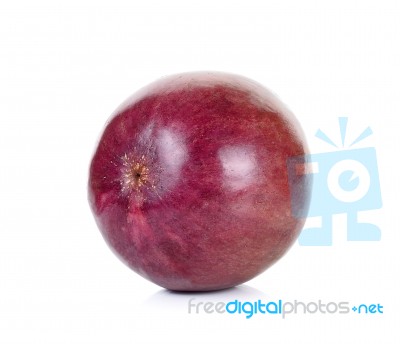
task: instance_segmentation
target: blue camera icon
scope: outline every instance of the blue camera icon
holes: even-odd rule
[[[347,216],[347,241],[379,241],[381,236],[380,230],[375,224],[367,223],[360,223],[357,218],[357,212],[382,208],[382,201],[380,189],[376,152],[373,147],[359,149],[341,150],[332,152],[308,155],[300,157],[293,157],[288,159],[288,172],[291,197],[292,215],[297,218],[321,217],[321,228],[304,228],[299,238],[299,244],[306,246],[332,246],[332,215],[345,213]],[[312,193],[309,208],[299,205],[301,202],[297,199],[300,189],[312,183]]]

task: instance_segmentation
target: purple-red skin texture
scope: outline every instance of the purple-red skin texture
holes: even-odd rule
[[[121,106],[108,122],[91,162],[89,180],[89,202],[101,233],[115,254],[132,269],[144,277],[165,288],[180,291],[206,291],[228,288],[245,282],[262,272],[283,256],[296,239],[304,223],[304,219],[297,219],[292,216],[287,167],[287,158],[295,156],[303,156],[308,153],[305,139],[299,124],[290,111],[272,94],[258,83],[240,76],[214,72],[195,72],[166,77],[140,90]],[[297,189],[296,200],[308,207],[309,187]]]

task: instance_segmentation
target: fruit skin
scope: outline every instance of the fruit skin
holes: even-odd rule
[[[142,89],[125,102],[109,120],[91,162],[89,180],[89,202],[101,233],[111,248],[122,261],[142,276],[167,289],[183,291],[203,291],[223,289],[243,283],[261,273],[284,255],[297,237],[304,223],[303,219],[295,219],[291,213],[291,199],[288,180],[287,159],[293,156],[303,156],[308,153],[304,136],[297,120],[279,100],[260,84],[241,76],[214,72],[194,72],[166,77]],[[297,206],[307,211],[310,193],[310,185],[299,185],[295,194]]]

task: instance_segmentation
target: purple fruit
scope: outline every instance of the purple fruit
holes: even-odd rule
[[[283,256],[298,236],[305,220],[293,218],[287,168],[287,158],[307,154],[307,146],[299,124],[290,111],[273,95],[258,83],[240,76],[213,72],[197,72],[170,76],[151,84],[134,95],[118,109],[105,128],[91,163],[89,182],[89,201],[99,228],[108,244],[122,261],[139,274],[159,285],[172,290],[193,291],[217,290],[238,285],[258,275]],[[308,206],[310,187],[297,189],[296,202],[305,210]]]

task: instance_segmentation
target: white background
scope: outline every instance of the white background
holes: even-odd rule
[[[399,180],[398,168],[400,111],[400,6],[398,1],[198,1],[41,1],[2,1],[0,11],[0,343],[229,343],[252,342],[290,343],[399,343],[399,276],[400,266],[398,206]],[[97,229],[86,200],[87,169],[97,140],[107,118],[124,99],[139,88],[164,75],[193,70],[218,70],[242,74],[260,82],[275,92],[294,112],[302,124],[313,152],[324,152],[331,149],[313,136],[319,127],[339,141],[337,116],[349,116],[349,135],[355,136],[369,125],[375,133],[362,144],[377,149],[383,204],[383,208],[364,215],[382,228],[382,240],[378,242],[347,242],[345,225],[341,215],[335,219],[334,238],[332,247],[306,247],[296,244],[280,262],[242,287],[219,293],[200,295],[170,294],[133,273],[115,258],[107,247]],[[277,316],[260,315],[247,320],[242,315],[188,314],[187,303],[191,296],[197,301],[260,298],[264,300],[345,301],[352,303],[381,303],[384,307],[384,314],[355,315],[301,314],[282,319]]]

